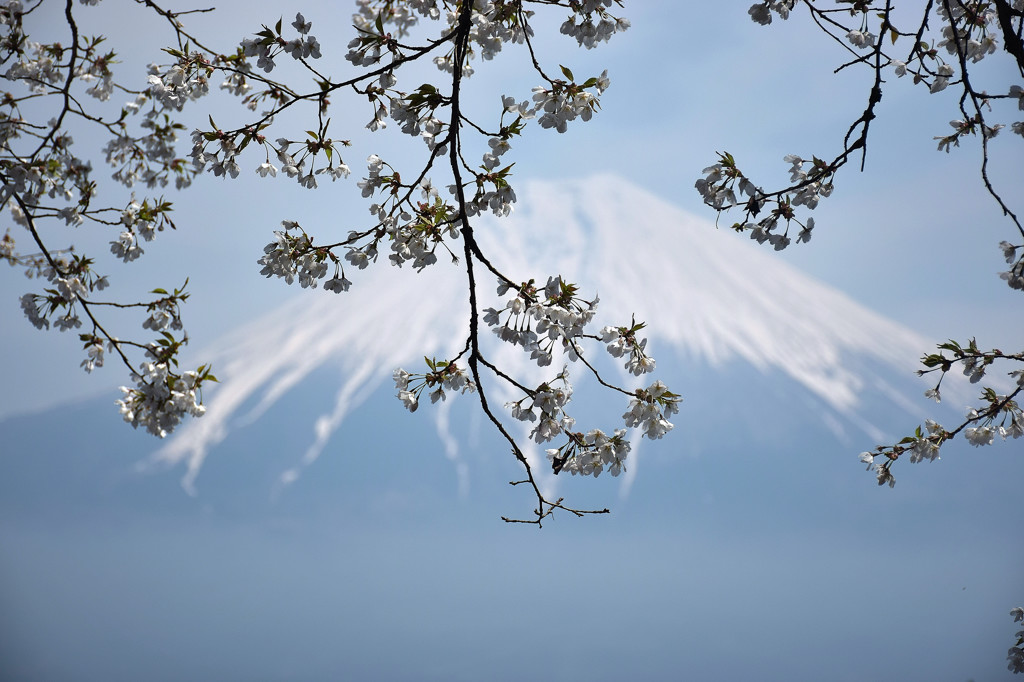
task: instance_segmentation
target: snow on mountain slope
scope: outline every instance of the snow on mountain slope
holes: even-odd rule
[[[558,274],[581,285],[581,294],[600,293],[599,324],[626,324],[632,315],[648,322],[647,335],[659,365],[656,375],[671,385],[676,360],[720,367],[730,362],[749,365],[762,375],[786,375],[829,408],[821,418],[843,431],[842,421],[878,440],[884,436],[860,408],[868,392],[914,414],[919,397],[892,386],[892,376],[909,376],[929,341],[790,267],[765,248],[733,236],[614,176],[599,176],[581,180],[522,184],[516,214],[504,220],[477,219],[478,240],[500,269],[516,281]],[[341,295],[303,291],[292,302],[222,340],[211,353],[221,384],[209,393],[207,415],[186,425],[154,456],[154,463],[186,466],[184,486],[191,491],[206,456],[236,426],[261,417],[283,395],[315,372],[338,371],[341,380],[332,405],[322,410],[301,463],[283,472],[281,482],[288,485],[316,458],[349,413],[382,385],[391,392],[390,375],[395,367],[419,368],[424,356],[454,356],[465,342],[468,309],[464,271],[444,261],[419,274],[380,262],[366,271],[351,273],[352,291]],[[463,488],[468,478],[457,440],[449,428],[451,402],[430,406],[448,455],[455,463]],[[509,347],[495,349],[495,360],[528,376],[539,375],[525,353]],[[485,276],[479,285],[485,301],[493,294],[494,285]],[[622,384],[637,385],[623,370],[619,378]]]
[[[761,369],[778,367],[839,409],[853,406],[866,379],[847,368],[841,355],[854,353],[907,369],[930,344],[926,340],[900,325],[858,305],[848,297],[800,273],[773,256],[770,249],[725,235],[710,224],[614,177],[603,176],[582,181],[531,185],[519,203],[523,210],[511,218],[506,232],[488,234],[517,272],[527,270],[530,262],[550,263],[548,269],[600,290],[602,308],[620,318],[636,311],[637,318],[651,322],[650,338],[716,365],[738,357]]]

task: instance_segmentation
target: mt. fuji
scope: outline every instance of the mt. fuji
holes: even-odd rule
[[[924,415],[923,387],[911,379],[918,358],[932,343],[786,265],[767,249],[727,233],[616,177],[600,176],[582,180],[524,184],[515,215],[503,220],[477,219],[478,240],[493,262],[514,280],[557,274],[580,285],[583,296],[596,291],[599,295],[598,324],[624,324],[633,313],[644,322],[658,369],[655,375],[685,397],[679,429],[667,437],[669,441],[694,428],[693,415],[701,414],[698,426],[731,429],[747,421],[754,444],[768,433],[799,429],[785,422],[807,422],[807,414],[850,448],[867,449],[917,424]],[[303,456],[281,463],[280,485],[288,485],[321,454],[335,431],[363,428],[344,419],[382,385],[390,392],[390,374],[397,366],[415,367],[422,356],[452,357],[464,343],[468,318],[464,272],[443,262],[420,274],[382,264],[355,273],[352,291],[339,296],[304,292],[290,303],[219,342],[211,357],[222,383],[209,393],[207,415],[184,426],[153,458],[154,464],[187,466],[183,484],[194,492],[202,464],[234,430],[262,418],[285,396],[303,401],[300,384],[309,377],[337,370],[339,384],[332,398],[319,395],[313,428],[296,426],[292,434]],[[428,408],[465,492],[470,474],[451,424],[452,403],[471,403],[471,395]],[[493,341],[491,356],[516,376],[542,377],[526,354]],[[578,371],[573,375],[595,404],[607,398]],[[635,453],[625,481],[627,490],[637,473]],[[620,384],[640,385],[619,367]],[[765,396],[759,406],[749,403],[754,395]],[[494,286],[482,284],[485,301]],[[724,415],[711,407],[729,405]],[[498,392],[501,402],[514,396]],[[946,394],[957,399],[955,385]],[[698,374],[708,378],[695,386]]]

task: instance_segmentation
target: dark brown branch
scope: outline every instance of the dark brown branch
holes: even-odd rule
[[[1002,32],[1004,43],[1004,49],[1016,59],[1020,73],[1024,77],[1024,43],[1021,36],[1021,31],[1024,24],[1024,13],[1013,9],[1006,0],[994,0],[997,12],[997,16]],[[1017,17],[1017,27],[1015,32],[1013,25],[1013,17]]]

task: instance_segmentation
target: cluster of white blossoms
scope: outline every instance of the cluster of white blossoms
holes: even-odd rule
[[[550,366],[555,349],[564,349],[571,360],[576,360],[580,352],[579,343],[587,325],[593,320],[599,300],[595,297],[591,302],[578,297],[576,285],[564,282],[560,276],[551,276],[543,288],[538,289],[531,280],[516,288],[506,281],[499,282],[497,289],[499,296],[505,296],[510,290],[514,293],[506,302],[505,307],[500,311],[494,308],[484,309],[483,320],[502,341],[521,346],[539,366]]]
[[[174,430],[186,415],[201,417],[205,411],[199,393],[203,380],[214,380],[202,367],[197,371],[187,371],[178,376],[172,373],[167,362],[157,360],[157,354],[150,352],[152,360],[142,363],[135,377],[136,385],[133,389],[122,385],[123,399],[116,401],[124,420],[135,428],[142,426],[152,435],[163,438]]]
[[[569,441],[560,448],[546,450],[547,457],[555,474],[566,471],[573,475],[578,475],[598,477],[607,467],[610,474],[617,477],[625,470],[625,461],[631,449],[631,444],[626,437],[627,431],[619,428],[610,437],[599,429],[593,429],[585,434],[571,432]]]
[[[875,46],[876,36],[866,29],[855,29],[850,31],[845,35],[848,41],[857,48],[862,49]]]
[[[628,356],[624,367],[633,374],[637,376],[653,371],[657,362],[645,352],[647,342],[646,338],[636,338],[636,332],[645,327],[645,323],[638,323],[634,320],[630,327],[621,327],[607,326],[602,329],[600,334],[602,342],[607,344],[607,350],[612,357]]]
[[[291,141],[284,138],[278,138],[276,152],[278,161],[283,165],[281,169],[288,177],[296,179],[299,184],[308,189],[314,189],[318,186],[315,176],[325,174],[334,181],[340,178],[348,178],[352,172],[349,167],[335,151],[334,140],[317,138],[303,143]],[[330,150],[327,155],[330,159],[328,165],[314,170],[312,160],[310,170],[305,170],[306,160],[314,159],[320,150]],[[268,154],[266,161],[256,168],[256,173],[262,177],[276,177],[278,169],[270,163]],[[292,144],[300,145],[301,155],[298,160],[289,152]]]
[[[290,25],[301,35],[288,41],[284,39],[281,32],[283,22],[279,21],[273,30],[265,26],[261,32],[257,33],[257,39],[243,39],[241,46],[243,53],[246,57],[257,57],[257,62],[256,66],[268,73],[272,71],[276,65],[275,58],[283,52],[298,60],[310,58],[317,59],[321,58],[320,45],[316,37],[309,35],[311,28],[311,22],[307,22],[301,13],[297,13],[295,19]]]
[[[762,25],[769,25],[772,21],[772,12],[776,13],[784,20],[789,18],[790,13],[795,5],[797,0],[763,0],[765,1],[756,3],[749,8],[748,13],[753,21]]]
[[[30,293],[26,293],[20,299],[20,303],[23,313],[32,325],[39,329],[49,328],[50,324],[48,317],[44,315],[40,309],[39,302],[40,296]]]
[[[890,468],[899,457],[908,452],[912,463],[938,460],[941,445],[962,431],[967,442],[978,447],[993,444],[997,435],[1003,440],[1021,438],[1024,434],[1024,413],[1015,398],[1024,390],[1024,370],[1018,369],[1007,373],[1016,386],[1010,394],[1000,394],[990,388],[984,388],[980,397],[981,406],[968,408],[963,423],[951,431],[932,420],[926,420],[924,431],[919,426],[914,433],[902,439],[894,445],[877,447],[874,452],[860,453],[860,460],[875,472],[879,485],[887,483],[892,487],[895,483]],[[973,338],[969,343],[963,345],[952,340],[939,345],[940,351],[949,351],[948,357],[944,352],[928,354],[921,360],[926,369],[918,371],[919,376],[939,371],[939,380],[934,387],[925,391],[925,397],[941,402],[940,386],[945,374],[958,365],[971,383],[979,383],[997,362],[1024,362],[1024,353],[1006,354],[998,350],[981,351]]]
[[[187,102],[198,99],[203,96],[209,94],[209,84],[205,70],[194,65],[189,69],[189,63],[201,59],[201,55],[189,55],[185,61],[186,65],[176,64],[172,66],[166,71],[162,73],[157,65],[151,64],[148,79],[149,87],[147,91],[148,96],[168,110],[181,111]]]
[[[104,363],[105,349],[103,339],[97,336],[82,335],[85,342],[84,347],[86,354],[86,358],[79,364],[87,373],[91,373],[96,367],[102,367]],[[106,345],[107,349],[112,351],[115,347],[113,343],[108,341]]]
[[[10,81],[22,81],[29,84],[29,89],[34,93],[41,94],[48,91],[48,86],[56,85],[62,82],[65,77],[59,63],[47,46],[36,42],[28,41],[21,55],[21,59],[13,63],[4,74],[4,78]]]
[[[234,137],[215,133],[206,133],[197,129],[191,135],[193,146],[190,156],[195,170],[200,173],[208,168],[215,176],[237,178],[240,172],[240,168],[237,162],[237,156],[240,151],[235,143]],[[210,142],[216,142],[219,148],[214,150],[210,149]]]
[[[81,211],[91,197],[91,164],[70,152],[75,140],[66,133],[54,134],[40,151],[37,159],[29,160],[15,154],[8,145],[0,154],[0,169],[3,173],[3,190],[0,196],[7,201],[15,223],[28,227],[28,222],[19,204],[9,199],[13,196],[21,196],[25,205],[37,205],[49,202],[53,211],[66,225],[77,226],[83,222]],[[8,140],[20,137],[18,128],[12,125],[7,128]]]
[[[143,328],[158,332],[169,329],[176,330],[181,330],[183,326],[180,316],[180,310],[178,305],[178,301],[172,298],[164,298],[152,304],[148,307],[149,316],[142,324]]]
[[[973,120],[957,119],[949,122],[949,124],[955,131],[950,135],[944,136],[937,136],[933,139],[939,140],[937,150],[949,152],[952,146],[959,146],[960,138],[967,134],[975,134],[980,127],[982,136],[986,139],[990,139],[996,136],[1004,126],[1003,124],[996,124],[992,126],[985,124],[979,124]]]
[[[961,50],[966,58],[976,63],[988,55],[995,53],[998,47],[997,33],[1000,29],[998,22],[996,9],[989,3],[967,2],[960,0],[954,0],[947,5],[943,3],[937,3],[936,12],[945,22],[942,28],[942,39],[937,43],[936,48],[945,48],[948,54],[956,57]],[[1015,2],[1017,11],[1024,9],[1024,4],[1018,0]]]
[[[465,367],[461,367],[454,361],[440,361],[428,358],[427,361],[430,372],[419,374],[412,374],[399,367],[392,374],[398,392],[397,397],[410,412],[415,412],[418,407],[420,396],[424,390],[429,391],[429,396],[432,403],[446,400],[447,396],[445,389],[455,392],[472,393],[477,389]]]
[[[635,390],[635,396],[631,399],[628,410],[623,416],[626,426],[638,428],[650,439],[659,439],[669,432],[675,426],[666,419],[678,412],[680,400],[678,395],[670,391],[666,385],[659,380],[654,382],[646,389],[639,388]]]
[[[458,239],[461,222],[455,217],[456,209],[440,199],[428,179],[420,184],[424,198],[434,201],[419,202],[411,212],[391,196],[382,204],[372,204],[368,209],[379,221],[375,227],[363,232],[350,232],[345,241],[330,247],[314,247],[311,238],[293,221],[283,221],[285,231],[275,231],[275,239],[264,248],[264,255],[258,261],[263,275],[280,277],[290,284],[297,278],[303,287],[316,287],[316,281],[327,276],[330,261],[336,265],[334,277],[325,283],[324,289],[337,292],[347,291],[352,283],[344,275],[339,256],[335,256],[334,249],[343,247],[347,249],[344,259],[357,268],[364,269],[377,260],[379,242],[387,240],[390,244],[389,262],[399,267],[408,262],[419,271],[437,262],[436,249],[443,247],[445,239]],[[390,167],[375,154],[367,159],[368,176],[358,183],[364,197],[372,197],[379,189],[393,187],[398,175],[383,174]],[[299,229],[301,234],[294,235],[289,231]]]
[[[355,66],[376,66],[381,60],[382,48],[397,58],[402,57],[402,50],[396,39],[406,37],[412,28],[417,25],[421,16],[434,20],[440,19],[441,11],[437,5],[437,0],[408,0],[396,3],[389,0],[356,0],[358,12],[352,15],[352,22],[358,35],[348,43],[348,52],[344,58]],[[390,30],[384,31],[385,22]]]
[[[135,234],[129,230],[124,230],[119,234],[118,239],[110,242],[111,247],[110,252],[127,263],[135,260],[143,254],[144,250],[138,245],[138,241]]]
[[[548,88],[540,86],[533,88],[533,100],[536,113],[540,113],[538,122],[542,128],[553,128],[560,133],[566,132],[568,123],[578,118],[588,122],[599,107],[599,98],[586,90],[592,87],[600,96],[610,85],[606,69],[600,77],[592,78],[581,85],[556,81]],[[564,68],[567,77],[572,80],[571,72]]]
[[[418,22],[420,15],[436,21],[440,16],[440,10],[437,5],[437,0],[409,0],[398,3],[389,2],[386,8],[389,26],[393,35],[397,37],[404,37]],[[385,9],[380,0],[356,0],[358,12],[352,16],[352,21],[359,34],[369,34],[374,32],[377,17],[382,14],[381,10]]]
[[[800,188],[793,192],[790,203],[795,206],[803,205],[810,209],[816,208],[820,199],[830,197],[833,190],[830,175],[824,173],[819,160],[806,160],[797,155],[786,155],[783,160],[791,165],[791,181]],[[807,164],[811,164],[812,169],[810,174],[803,168]]]
[[[314,248],[310,238],[296,222],[286,220],[281,222],[285,230],[275,232],[275,239],[264,248],[264,255],[256,262],[263,266],[259,274],[268,277],[280,277],[290,284],[297,278],[302,288],[316,288],[318,280],[326,276],[328,269],[326,250]],[[298,230],[300,234],[292,234],[292,230]]]
[[[1024,245],[1013,245],[1006,241],[1001,241],[999,246],[1003,253],[1006,263],[1012,266],[1008,271],[999,273],[1000,278],[1004,280],[1013,289],[1020,290],[1024,290]],[[1017,258],[1016,253],[1019,248],[1022,251],[1021,256]]]
[[[695,183],[695,187],[704,200],[706,204],[717,210],[726,210],[738,205],[736,189],[756,201],[761,200],[761,194],[747,178],[737,175],[733,166],[729,164],[727,159],[707,167],[702,170],[703,177],[698,179]]]
[[[133,198],[121,215],[121,223],[125,229],[119,234],[118,239],[110,242],[110,252],[127,263],[135,260],[145,252],[139,244],[138,236],[148,241],[152,241],[157,231],[163,230],[169,203],[161,202],[152,207],[145,199],[141,204]]]
[[[523,43],[528,35],[533,36],[532,26],[525,29],[516,19],[516,8],[503,2],[493,2],[489,0],[474,0],[474,11],[471,17],[471,26],[469,32],[469,42],[479,47],[480,57],[484,60],[492,60],[501,50],[505,43]],[[459,17],[455,11],[448,11],[449,28],[455,28]],[[449,71],[442,63],[436,64],[444,71]],[[528,11],[528,15],[534,14]]]
[[[39,329],[48,329],[52,321],[54,328],[64,331],[80,328],[82,324],[78,311],[80,305],[85,305],[91,292],[104,290],[109,284],[105,276],[99,276],[92,270],[90,260],[77,255],[71,258],[55,257],[52,264],[38,265],[37,275],[51,283],[51,288],[46,289],[44,294],[26,293],[19,299],[23,313],[32,325]],[[25,274],[32,276],[33,270],[28,270]]]
[[[422,137],[429,150],[437,149],[436,155],[444,155],[448,148],[439,142],[438,137],[445,129],[445,123],[435,116],[436,109],[445,102],[445,98],[440,94],[436,87],[430,84],[421,84],[416,91],[404,96],[400,93],[396,96],[390,98],[390,117],[397,123],[404,134]],[[382,90],[394,86],[395,80],[392,71],[388,71],[381,75],[379,83]],[[383,127],[385,115],[378,114],[374,121],[366,127],[374,126]]]
[[[385,232],[391,241],[391,253],[388,260],[394,265],[400,267],[407,262],[411,262],[414,269],[420,271],[437,262],[436,249],[442,244],[445,234],[458,235],[458,223],[447,219],[450,207],[439,201],[432,205],[426,205],[414,216],[405,212],[399,215],[400,222],[389,216],[382,217],[382,223]],[[373,249],[372,243],[369,248]]]
[[[813,211],[821,198],[830,196],[833,188],[831,181],[833,170],[818,158],[807,161],[796,155],[786,155],[783,160],[791,165],[790,172],[793,185],[790,189],[771,196],[753,184],[736,166],[734,158],[729,153],[721,153],[719,162],[702,170],[704,176],[695,182],[695,187],[707,204],[719,212],[727,211],[735,207],[742,207],[746,214],[746,220],[736,222],[732,227],[739,232],[747,231],[752,239],[762,244],[769,243],[777,251],[785,249],[793,242],[788,232],[793,222],[800,227],[796,242],[810,242],[815,220],[809,217],[802,221],[797,219],[793,207],[802,205]],[[769,203],[775,205],[764,217],[754,220]],[[806,163],[811,163],[811,170],[807,171],[803,168]],[[776,230],[782,224],[783,230]]]
[[[1003,440],[1010,438],[1016,439],[1024,435],[1024,418],[1020,409],[1012,410],[1006,410],[1007,414],[1002,423],[994,424],[994,417],[986,417],[972,407],[967,414],[967,420],[973,422],[982,421],[981,426],[967,428],[964,432],[965,437],[973,446],[991,445],[997,435]],[[996,401],[1001,403],[1008,401],[1008,396],[996,394]]]
[[[543,383],[523,398],[506,404],[513,417],[521,421],[537,422],[529,435],[536,443],[544,443],[564,434],[567,440],[561,447],[546,450],[555,474],[564,469],[577,474],[598,476],[606,466],[615,477],[623,470],[630,447],[626,429],[617,429],[611,437],[599,429],[593,429],[585,434],[573,430],[577,421],[565,411],[573,393],[567,366],[553,380]],[[674,427],[666,418],[678,411],[679,396],[669,391],[662,382],[656,381],[646,389],[638,388],[634,393],[623,419],[627,428],[636,428],[649,438],[659,439]]]
[[[888,483],[890,487],[895,486],[895,480],[890,470],[891,465],[901,454],[909,454],[911,463],[939,460],[941,445],[952,437],[952,433],[931,419],[925,421],[925,430],[917,429],[914,435],[902,439],[897,447],[881,448],[876,452],[862,452],[859,456],[860,461],[868,465],[868,469],[875,472],[879,486]],[[975,424],[962,429],[968,443],[976,447],[992,445],[997,435],[1004,441],[1009,438],[1015,439],[1024,436],[1024,415],[1010,396],[993,394],[993,404],[1006,406],[1002,409],[991,409],[980,411],[973,408],[968,408],[965,424]],[[1001,423],[995,422],[1001,415]],[[883,461],[875,462],[881,456]]]
[[[521,421],[537,422],[530,434],[530,438],[539,443],[548,442],[563,432],[569,432],[575,425],[575,419],[566,413],[564,409],[570,401],[573,393],[568,367],[563,367],[562,371],[551,380],[540,384],[526,396],[517,401],[506,403],[505,407],[509,409],[514,418]]]
[[[615,34],[627,30],[631,25],[628,19],[612,17],[603,7],[612,7],[612,0],[585,0],[582,4],[580,14],[569,17],[560,27],[560,32],[576,39],[580,46],[590,49],[597,47],[601,42],[606,42]]]
[[[270,151],[274,152],[282,172],[305,188],[314,189],[318,186],[317,176],[325,174],[333,180],[349,177],[351,171],[338,152],[338,146],[348,144],[326,138],[326,124],[321,132],[307,131],[308,139],[301,141],[278,138],[275,145],[269,143],[260,131],[269,124],[265,123],[228,132],[217,129],[208,131],[196,130],[192,133],[193,148],[191,154],[195,171],[210,170],[215,176],[237,178],[240,172],[237,156],[253,139],[267,150],[265,159],[254,171],[262,177],[276,177],[280,168],[270,162]],[[281,20],[272,29],[265,26],[256,35],[256,39],[244,39],[239,48],[246,57],[257,56],[257,66],[268,72],[274,68],[274,57],[283,52],[298,60],[321,58],[319,43],[315,37],[308,35],[312,25],[298,12],[291,25],[300,35],[288,41],[283,38]],[[278,106],[281,95],[280,89],[272,87],[258,93],[250,94],[253,87],[246,76],[252,72],[248,61],[243,61],[231,66],[221,87],[242,98],[248,109],[255,110],[259,102],[268,97]],[[315,169],[315,159],[321,151],[329,158],[327,165]],[[294,153],[289,149],[293,144],[300,145],[299,151]],[[308,169],[305,163],[312,160]]]
[[[173,178],[176,189],[183,189],[191,184],[193,171],[179,161],[177,148],[178,126],[167,114],[178,110],[183,102],[171,97],[162,98],[155,96],[156,91],[166,87],[153,85],[122,107],[125,113],[136,115],[144,111],[139,127],[145,132],[140,135],[131,135],[124,126],[111,129],[112,134],[103,148],[106,163],[115,169],[112,178],[126,187],[131,187],[140,182],[149,188],[166,187]],[[194,99],[207,93],[207,88],[190,89],[187,99]],[[150,70],[154,72],[157,68],[151,65]],[[152,74],[150,78],[160,78]]]
[[[508,139],[503,137],[493,137],[488,140],[488,145],[490,150],[483,155],[482,166],[489,171],[497,168],[500,164],[499,160],[501,156],[511,149],[510,144]]]
[[[520,399],[506,404],[515,420],[536,422],[529,436],[538,443],[544,443],[564,434],[566,442],[558,448],[546,450],[555,474],[563,470],[578,474],[597,476],[607,468],[616,477],[624,468],[624,463],[630,448],[627,428],[635,428],[651,439],[659,439],[674,427],[666,418],[678,411],[680,398],[659,381],[632,392],[628,410],[622,416],[627,429],[618,429],[610,437],[598,428],[585,434],[573,431],[576,420],[565,411],[573,392],[567,366],[554,379],[543,383]],[[540,366],[549,366],[557,340],[571,361],[581,358],[580,341],[586,336],[585,327],[593,318],[597,301],[586,302],[575,297],[575,286],[563,283],[559,277],[549,278],[544,290],[537,291],[531,282],[522,285],[501,311],[491,308],[485,310],[484,320],[503,341],[522,346]],[[630,327],[605,327],[600,338],[608,344],[608,351],[614,357],[631,354],[626,366],[637,375],[654,368],[654,360],[645,355],[646,339],[636,340],[635,332],[645,325],[633,323]],[[503,296],[511,287],[506,283],[498,288]]]
[[[374,154],[367,158],[367,176],[357,183],[364,198],[372,197],[376,190],[386,183],[390,184],[393,176],[386,175],[382,176],[381,171],[385,169],[386,164],[378,155]]]

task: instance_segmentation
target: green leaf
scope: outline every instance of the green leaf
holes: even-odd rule
[[[564,66],[560,65],[561,72],[564,74],[569,81],[574,82],[574,78],[571,70]]]

